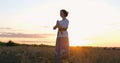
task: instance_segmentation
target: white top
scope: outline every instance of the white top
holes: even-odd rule
[[[64,28],[68,28],[69,22],[69,20],[67,19],[63,19],[65,20],[60,20],[59,22],[61,27]],[[62,31],[62,33],[60,32],[58,33],[58,37],[68,37],[68,32],[66,31]]]

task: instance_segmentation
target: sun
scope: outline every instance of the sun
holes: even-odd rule
[[[91,42],[92,41],[86,40],[85,40],[78,38],[72,38],[74,37],[70,38],[70,46],[86,46],[90,44]]]
[[[70,42],[70,46],[85,46],[89,45],[89,41],[83,40],[82,40],[78,42]]]
[[[90,41],[89,40],[85,40],[85,39],[87,36],[83,34],[82,33],[81,35],[79,30],[77,31],[73,31],[76,30],[78,30],[74,28],[74,30],[70,30],[69,32],[70,34],[69,33],[69,38],[70,46],[85,46],[89,45]],[[76,33],[77,33],[77,34],[76,35]]]

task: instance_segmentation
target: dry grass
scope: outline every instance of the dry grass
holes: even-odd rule
[[[44,47],[36,46],[19,46],[9,47],[3,46],[1,47],[0,48],[0,63],[54,63],[54,47],[48,47],[42,46]],[[115,48],[111,49],[112,48],[103,48],[87,47],[70,47],[70,59],[68,60],[63,60],[63,63],[120,63],[120,50]]]

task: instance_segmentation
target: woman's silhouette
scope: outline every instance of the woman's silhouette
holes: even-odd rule
[[[62,60],[65,60],[69,58],[69,41],[67,29],[68,29],[69,21],[66,17],[68,16],[68,12],[66,10],[62,9],[61,11],[60,9],[60,15],[62,19],[62,20],[59,21],[57,20],[56,24],[53,28],[54,30],[58,28],[58,31],[56,40],[55,53],[55,63],[61,63]]]

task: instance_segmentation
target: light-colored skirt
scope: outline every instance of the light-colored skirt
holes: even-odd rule
[[[55,52],[55,63],[59,63],[59,60],[66,59],[70,58],[69,57],[69,38],[67,37],[57,37],[56,41]]]

